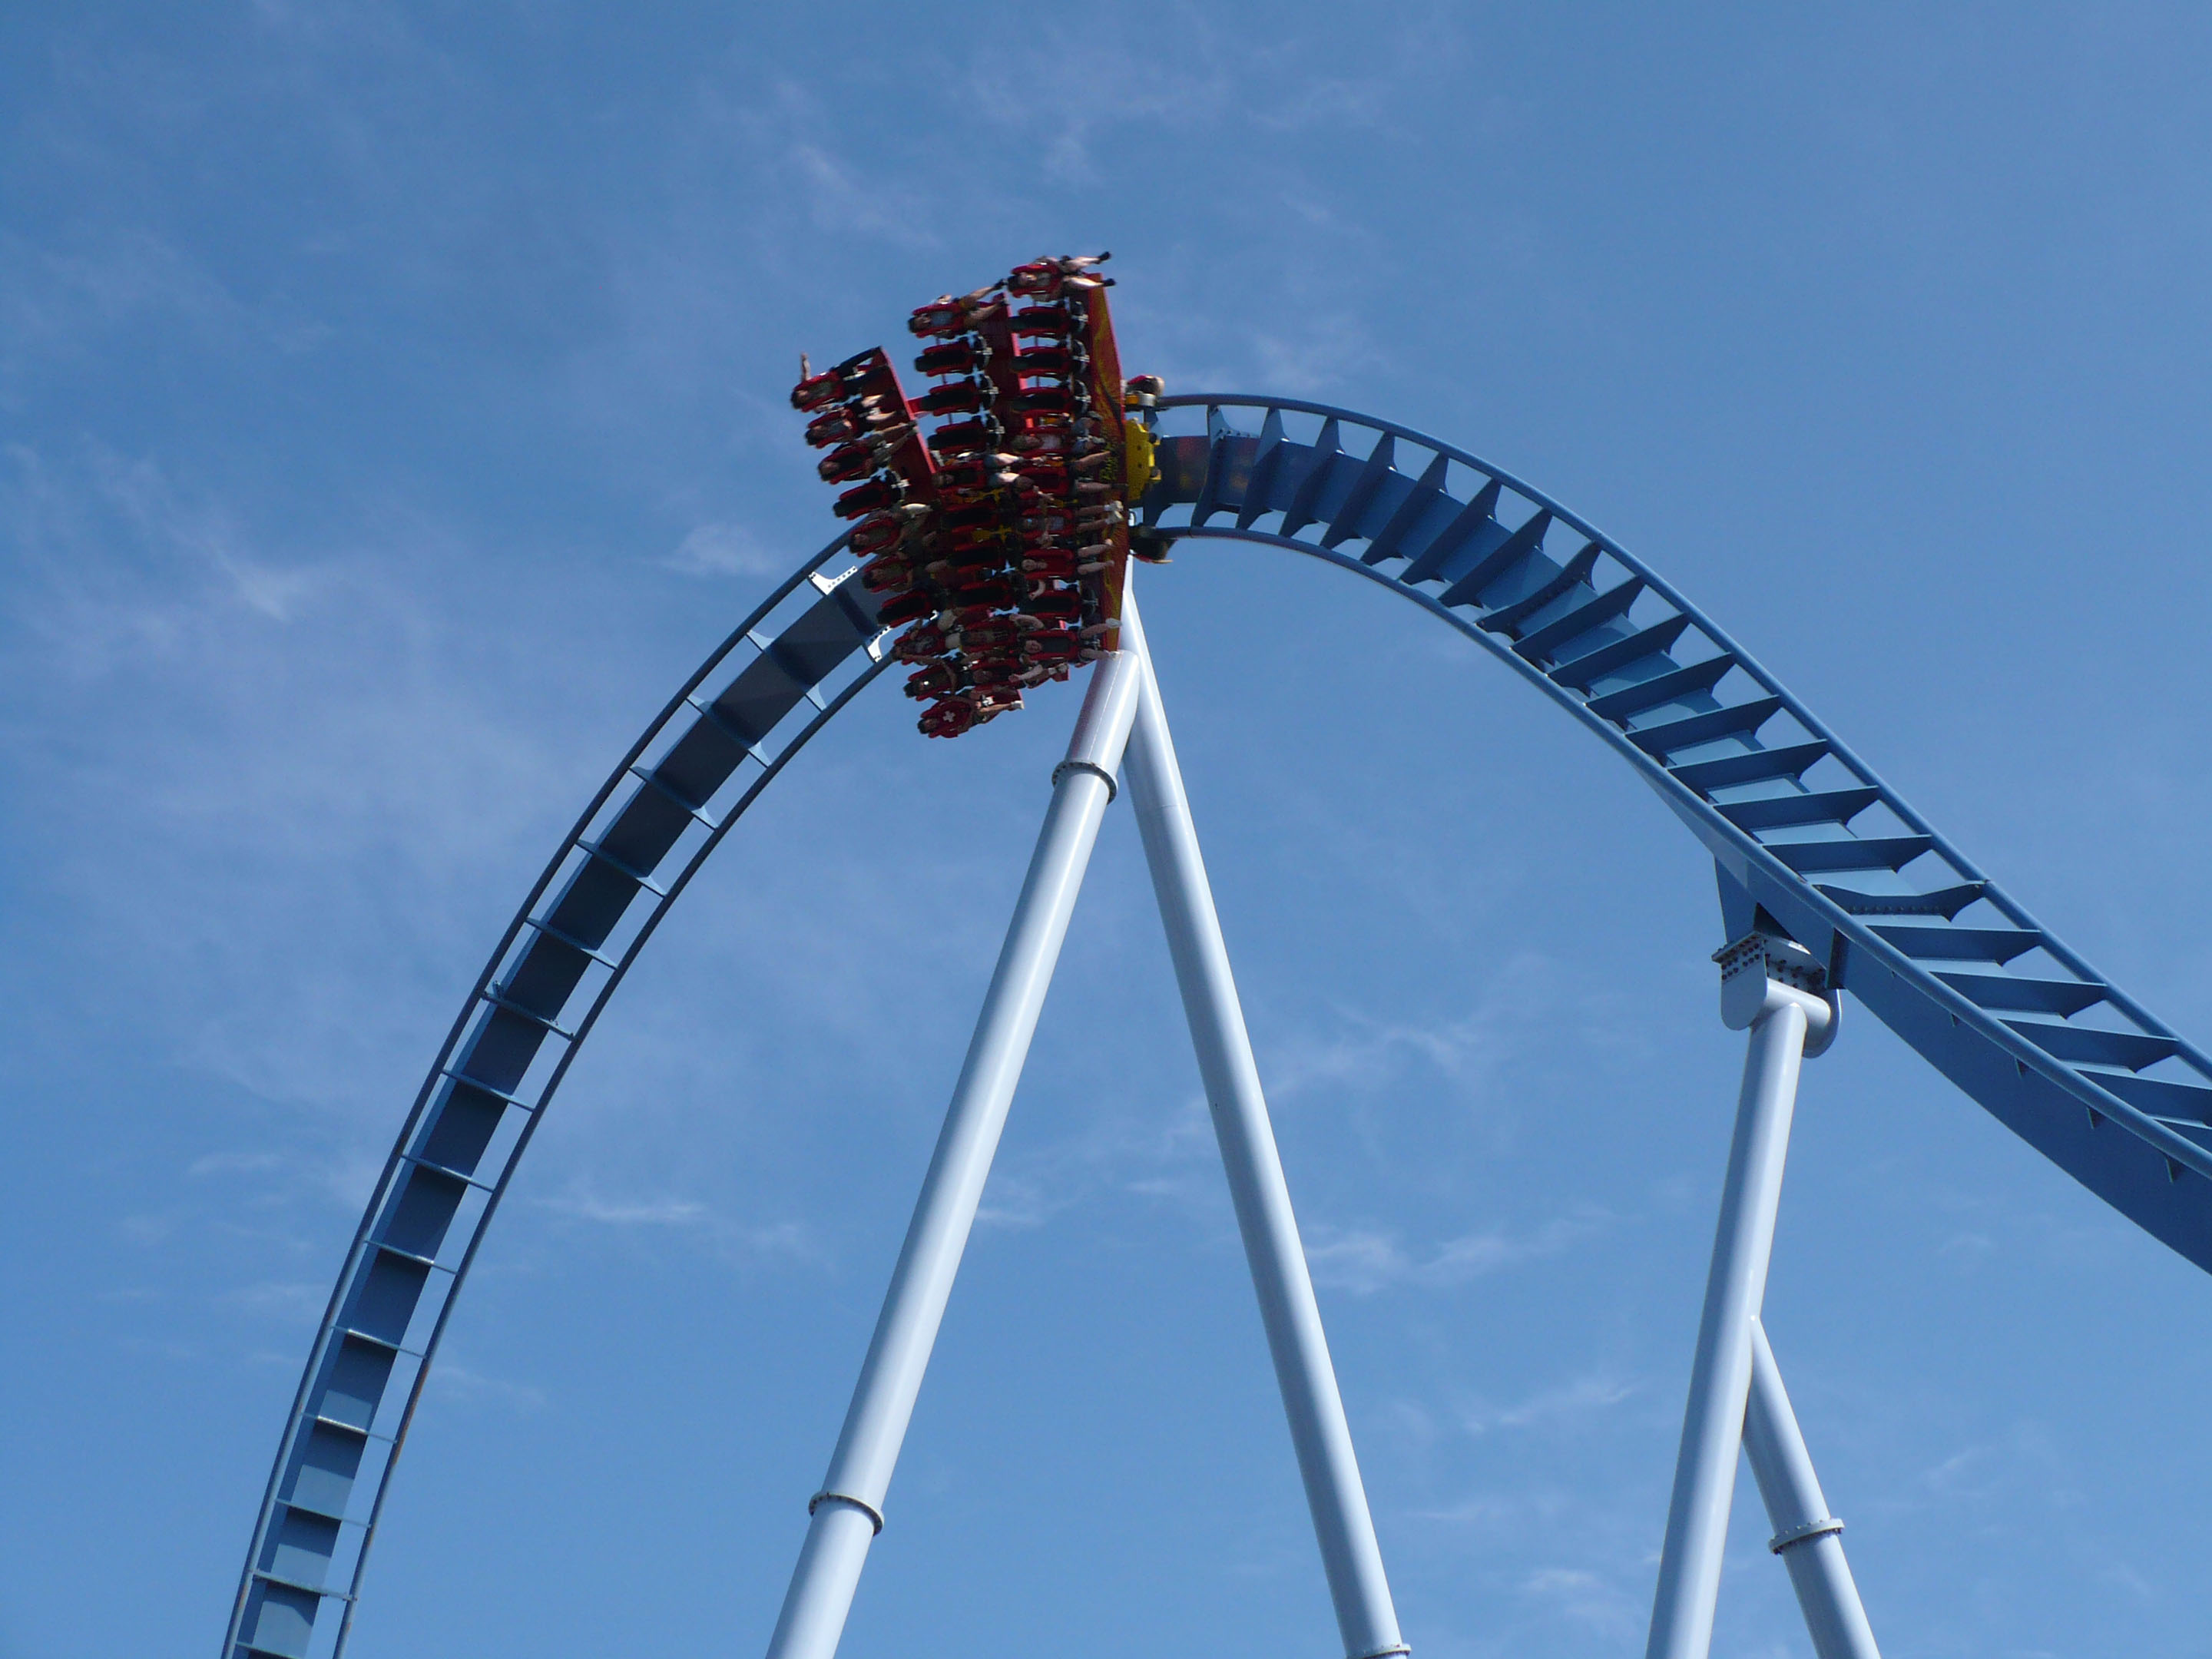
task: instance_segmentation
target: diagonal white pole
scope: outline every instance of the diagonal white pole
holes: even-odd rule
[[[1121,644],[1140,665],[1142,691],[1127,757],[1127,778],[1317,1537],[1347,1659],[1370,1659],[1409,1650],[1401,1638],[1268,1115],[1134,598],[1124,597]]]
[[[1723,1022],[1751,1033],[1697,1346],[1656,1591],[1646,1659],[1708,1659],[1734,1484],[1752,1380],[1751,1327],[1763,1299],[1798,1081],[1808,1032],[1826,1033],[1833,1018],[1828,1003],[1792,980],[1814,982],[1789,955],[1805,956],[1796,945],[1752,934],[1722,951]]]
[[[1880,1659],[1879,1652],[1840,1541],[1844,1524],[1830,1514],[1767,1338],[1759,1320],[1751,1322],[1753,1376],[1744,1436],[1745,1449],[1775,1532],[1769,1548],[1785,1561],[1818,1659]]]
[[[1139,663],[1124,651],[1098,663],[1066,759],[1054,769],[1053,798],[823,1488],[810,1503],[810,1528],[769,1649],[769,1659],[831,1659],[837,1647],[871,1540],[882,1526],[885,1494],[1104,811],[1110,799],[1139,693]]]

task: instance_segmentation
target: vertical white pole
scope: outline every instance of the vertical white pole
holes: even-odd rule
[[[1053,798],[822,1490],[810,1504],[811,1525],[769,1649],[769,1659],[831,1659],[838,1644],[870,1543],[882,1525],[885,1494],[1012,1097],[1127,739],[1139,690],[1139,664],[1128,653],[1115,653],[1097,664],[1066,759],[1054,770]]]
[[[1122,645],[1139,662],[1143,687],[1127,757],[1127,780],[1237,1218],[1347,1659],[1370,1659],[1409,1650],[1401,1637],[1255,1064],[1133,592],[1124,598]]]
[[[1824,1000],[1768,975],[1768,951],[1755,938],[1723,952],[1723,1014],[1740,1029],[1735,1009],[1748,1016],[1751,1035],[1700,1326],[1658,1580],[1646,1659],[1707,1659],[1733,1490],[1751,1381],[1750,1324],[1763,1300],[1800,1068],[1809,1029],[1825,1029],[1832,1016]]]
[[[1831,1516],[1769,1342],[1759,1320],[1751,1322],[1752,1384],[1745,1425],[1745,1449],[1775,1533],[1769,1547],[1785,1562],[1818,1659],[1881,1659],[1841,1542],[1842,1522]]]

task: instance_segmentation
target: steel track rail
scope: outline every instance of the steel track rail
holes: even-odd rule
[[[388,1483],[455,1299],[543,1113],[612,994],[684,889],[748,807],[807,742],[887,665],[874,652],[876,599],[858,586],[817,574],[847,544],[842,536],[794,570],[692,673],[609,774],[518,908],[449,1030],[382,1170],[318,1330],[259,1509],[224,1653],[302,1656],[313,1650],[324,1606],[335,1601],[343,1610],[325,1638],[331,1654],[343,1651]],[[586,880],[611,867],[593,848],[666,804],[691,820],[653,864],[675,863],[678,874],[662,887],[647,869],[621,872],[631,891],[592,941],[550,920]],[[559,1039],[557,1058],[502,1090],[470,1070],[476,1049],[519,1020]],[[507,994],[547,951],[584,960],[570,996],[592,977],[582,1016],[565,1032],[550,1012]],[[404,1309],[396,1309],[371,1277],[380,1258],[436,1263]],[[510,1124],[458,1131],[448,1143],[471,1156],[428,1158],[445,1113],[483,1112],[488,1099]],[[726,757],[729,769],[696,802],[687,802],[661,775],[678,762],[686,787],[696,792]],[[698,690],[748,649],[752,656],[713,700],[699,701]],[[653,901],[610,954],[628,904],[641,893]],[[429,1244],[429,1252],[392,1249],[393,1240]],[[607,810],[626,781],[635,782],[618,811]],[[726,787],[732,795],[719,814],[707,810]],[[539,911],[565,872],[561,898]],[[773,636],[761,630],[779,617],[786,623]],[[793,594],[812,602],[792,617]],[[684,744],[722,753],[684,756]],[[453,1223],[465,1223],[456,1252]]]
[[[2087,964],[1957,849],[1709,617],[1597,528],[1508,472],[1412,428],[1317,403],[1234,393],[1163,398],[1163,408],[1205,413],[1205,434],[1166,438],[1146,514],[1170,538],[1242,538],[1319,557],[1390,587],[1474,640],[1565,708],[1628,762],[1707,847],[1741,897],[1735,928],[1765,913],[1829,963],[1831,975],[1962,1089],[2092,1190],[2198,1265],[2212,1271],[2212,1185],[2184,1176],[2212,1178],[2212,1061]],[[1309,442],[1291,437],[1285,414],[1320,423]],[[1229,410],[1255,416],[1256,432],[1233,428]],[[1456,495],[1445,487],[1455,467],[1473,487]],[[1422,452],[1414,467],[1397,465],[1401,443]],[[1887,819],[1869,836],[1849,828],[1864,817]],[[1347,428],[1366,445],[1344,447]]]
[[[1602,532],[1507,472],[1411,428],[1304,400],[1200,393],[1162,399],[1170,424],[1202,413],[1204,433],[1165,436],[1145,515],[1158,534],[1182,539],[1236,538],[1323,560],[1390,588],[1501,659],[1632,766],[1716,857],[1730,932],[1776,925],[1825,957],[1833,978],[1967,1093],[2107,1202],[2197,1264],[2212,1270],[2212,1063],[2092,969],[1958,852],[1715,623]],[[817,573],[845,547],[842,538],[806,562],[692,674],[604,782],[515,915],[447,1035],[381,1174],[317,1334],[258,1516],[224,1649],[226,1659],[334,1659],[345,1647],[390,1479],[459,1291],[543,1113],[617,988],[692,876],[783,766],[881,672],[873,596]],[[698,694],[748,648],[752,653],[710,699]],[[1237,430],[1228,412],[1250,412],[1258,429]]]

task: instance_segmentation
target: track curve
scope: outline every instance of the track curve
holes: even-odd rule
[[[1601,532],[1512,476],[1413,429],[1303,400],[1200,393],[1160,399],[1169,425],[1203,416],[1203,432],[1164,435],[1144,516],[1157,533],[1176,540],[1234,537],[1317,557],[1391,588],[1506,662],[1631,763],[1715,857],[1730,937],[1766,917],[1827,963],[1830,977],[2008,1127],[2128,1218],[2202,1267],[2212,1261],[2212,1062],[2089,968],[1951,846],[1717,625]],[[809,739],[883,670],[874,594],[820,572],[845,549],[842,537],[806,562],[699,667],[611,774],[519,908],[441,1047],[377,1183],[314,1341],[258,1516],[224,1647],[225,1659],[303,1659],[344,1649],[384,1494],[458,1291],[538,1120],[610,998],[671,905],[744,811]]]

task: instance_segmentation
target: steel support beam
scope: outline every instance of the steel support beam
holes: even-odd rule
[[[1127,757],[1128,784],[1232,1197],[1347,1659],[1371,1659],[1409,1650],[1401,1637],[1255,1060],[1133,591],[1124,598],[1122,647],[1137,660],[1143,684]]]
[[[1752,1382],[1744,1428],[1744,1447],[1775,1533],[1769,1549],[1784,1559],[1818,1659],[1881,1659],[1842,1547],[1843,1523],[1830,1514],[1770,1345],[1759,1319],[1751,1320]]]
[[[769,1649],[769,1659],[831,1659],[837,1647],[870,1544],[882,1525],[886,1492],[1104,811],[1109,803],[1139,694],[1139,664],[1121,651],[1102,659],[1096,669],[1066,757],[1054,772],[1054,793],[823,1489],[810,1503],[811,1524]]]
[[[1802,948],[1754,933],[1721,951],[1723,1019],[1732,1029],[1749,1028],[1751,1033],[1697,1346],[1656,1595],[1646,1659],[1707,1659],[1735,1480],[1752,1379],[1752,1325],[1763,1299],[1799,1074],[1809,1033],[1824,1038],[1833,1030],[1834,1010],[1820,994],[1820,971]]]

